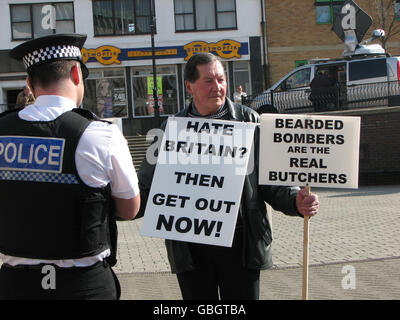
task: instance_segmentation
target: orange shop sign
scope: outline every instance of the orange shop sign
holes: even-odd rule
[[[120,60],[119,62],[118,58],[121,51],[120,49],[113,46],[107,45],[106,46],[102,46],[95,49],[90,49],[82,48],[81,52],[82,54],[83,62],[86,63],[90,58],[94,58],[100,63],[104,65],[109,65],[115,63],[120,64]]]
[[[157,59],[172,59],[181,58],[186,61],[195,54],[201,52],[211,52],[224,59],[239,58],[239,59],[244,55],[249,54],[248,43],[244,42],[239,42],[229,39],[225,39],[216,42],[194,41],[184,45],[163,47],[155,47],[155,54]],[[152,59],[152,51],[150,47],[138,48],[120,48],[109,45],[104,45],[97,48],[84,48],[81,50],[83,61],[84,63],[97,62],[103,65],[119,64],[123,61],[125,61]]]
[[[184,60],[188,60],[195,54],[201,52],[214,52],[222,58],[227,59],[236,57],[237,58],[241,58],[241,55],[239,54],[239,50],[241,47],[241,43],[233,40],[229,40],[221,40],[215,43],[209,43],[202,41],[194,41],[189,43],[184,46],[184,50],[185,50],[188,56]]]

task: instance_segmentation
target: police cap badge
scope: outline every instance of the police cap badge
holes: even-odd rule
[[[82,59],[81,50],[86,40],[87,36],[83,34],[53,34],[50,35],[30,40],[23,43],[11,50],[9,54],[11,58],[23,62],[27,71],[33,66],[39,65],[48,62],[59,60],[76,60],[80,62],[82,71],[83,79],[87,78],[89,72]]]

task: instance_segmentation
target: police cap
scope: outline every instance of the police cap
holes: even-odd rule
[[[9,54],[11,58],[23,62],[27,71],[33,66],[35,66],[49,62],[60,60],[75,60],[80,61],[83,78],[87,78],[89,72],[82,59],[81,50],[86,40],[87,36],[83,34],[54,34],[30,40],[23,43],[11,50]]]

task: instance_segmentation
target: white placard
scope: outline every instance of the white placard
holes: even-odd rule
[[[161,144],[151,188],[146,207],[141,234],[146,236],[231,247],[233,238],[245,174],[250,166],[249,161],[254,133],[255,124],[251,123],[195,118],[176,118],[169,118]]]
[[[264,114],[261,116],[260,141],[259,183],[273,185],[298,185],[303,186],[307,184],[311,186],[322,187],[347,188],[358,188],[359,147],[360,133],[360,117],[308,115],[288,115]]]

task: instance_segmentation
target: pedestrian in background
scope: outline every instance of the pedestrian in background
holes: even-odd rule
[[[336,92],[335,85],[332,72],[329,70],[319,70],[313,79],[310,84],[311,92],[309,99],[313,103],[314,111],[319,112],[328,110],[328,107],[335,104],[335,96]]]
[[[16,108],[22,108],[26,106],[27,105],[32,104],[35,102],[35,98],[28,85],[25,85],[22,91],[17,95],[16,104]]]
[[[234,102],[237,103],[242,104],[242,101],[243,97],[247,97],[246,91],[245,93],[241,85],[238,85],[236,91],[234,93]]]

